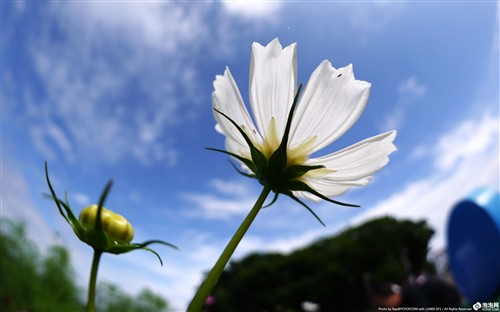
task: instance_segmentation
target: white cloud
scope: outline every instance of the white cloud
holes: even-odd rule
[[[377,1],[366,3],[362,3],[355,5],[348,3],[349,15],[351,26],[360,34],[363,41],[367,41],[370,40],[370,36],[380,33],[392,25],[397,18],[399,18],[405,7],[404,3],[390,3]],[[387,8],[390,4],[390,9]]]
[[[237,16],[228,16],[220,3],[203,3],[189,4],[178,2],[119,3],[111,2],[51,2],[42,10],[36,27],[29,30],[23,44],[31,61],[22,65],[33,79],[23,81],[22,92],[28,99],[13,95],[11,100],[19,106],[17,118],[26,121],[33,145],[44,158],[51,160],[64,160],[71,163],[79,162],[113,164],[125,159],[132,159],[145,165],[161,163],[171,166],[177,164],[180,152],[175,131],[185,123],[198,119],[201,105],[207,102],[202,97],[199,52],[217,59],[232,53],[236,41],[241,40],[241,34],[236,35],[234,24]],[[281,4],[276,2],[261,4],[226,4],[240,8],[235,11],[275,12]],[[223,16],[223,21],[210,22]],[[15,35],[9,40],[17,40]],[[16,70],[7,68],[7,72]]]
[[[228,220],[234,217],[245,215],[253,205],[256,199],[255,195],[249,185],[244,182],[236,180],[228,180],[214,179],[209,182],[209,186],[211,190],[209,193],[187,193],[183,195],[183,198],[196,208],[184,211],[184,216],[188,217],[217,220]]]
[[[354,225],[372,218],[388,215],[400,218],[407,218],[415,220],[424,219],[437,231],[432,243],[432,248],[439,248],[445,246],[445,230],[448,215],[453,205],[479,187],[492,187],[498,191],[499,185],[499,127],[498,116],[487,114],[479,118],[466,120],[437,139],[433,146],[429,146],[427,156],[432,156],[436,170],[428,177],[410,183],[353,220]]]
[[[486,150],[491,146],[494,146],[494,140],[498,140],[499,125],[500,121],[499,118],[486,113],[481,120],[476,120],[472,119],[465,121],[440,138],[434,149],[435,159],[435,166],[441,170],[447,170],[452,168],[456,168],[460,165],[460,161],[466,161],[470,158],[475,157]]]
[[[26,1],[24,0],[16,0],[14,2],[16,13],[21,13],[25,10],[26,6]]]
[[[251,193],[247,185],[235,180],[230,181],[219,179],[214,179],[210,182],[210,186],[214,188],[217,193],[235,196],[247,196]]]
[[[248,18],[273,18],[277,19],[277,15],[283,4],[282,2],[278,1],[254,0],[230,0],[228,1],[224,1],[222,2],[224,9],[228,12],[232,14],[239,15]]]
[[[413,105],[413,104],[426,95],[427,91],[427,86],[417,81],[416,76],[411,76],[400,83],[397,89],[398,97],[395,108],[387,115],[385,117],[380,125],[381,131],[386,131],[394,129],[401,129],[405,121],[407,112]]]
[[[48,225],[38,210],[33,200],[26,180],[24,176],[20,171],[16,170],[12,163],[7,163],[4,161],[0,169],[2,173],[1,193],[0,200],[1,205],[0,212],[0,219],[7,218],[18,221],[28,222],[27,231],[28,237],[36,242],[39,247],[43,248],[47,247],[55,242],[55,233]]]
[[[331,227],[326,229],[318,225],[316,228],[308,230],[300,234],[287,237],[280,237],[273,239],[266,238],[255,236],[247,236],[238,249],[238,255],[243,256],[248,254],[257,250],[267,252],[289,253],[299,248],[301,248],[310,244],[319,238],[332,233],[339,229],[336,227]]]
[[[71,3],[52,3],[45,21],[27,41],[27,49],[33,60],[34,68],[42,87],[44,98],[36,100],[36,105],[25,105],[25,115],[31,119],[29,132],[38,151],[48,159],[63,159],[69,162],[85,159],[110,164],[125,158],[133,158],[145,165],[158,162],[173,165],[177,163],[178,153],[172,132],[188,118],[196,118],[197,109],[185,109],[179,105],[184,102],[197,106],[198,97],[197,70],[188,60],[189,54],[177,52],[188,48],[193,54],[200,46],[200,39],[207,30],[205,26],[204,5],[188,6],[175,3]],[[26,92],[36,87],[26,84]],[[54,31],[61,35],[57,38],[53,38]],[[181,114],[182,109],[189,113]]]
[[[75,203],[80,207],[85,207],[91,204],[92,203],[90,198],[88,195],[81,193],[75,192],[71,194],[71,196]]]
[[[139,45],[144,44],[148,47],[160,50],[164,52],[173,52],[183,44],[194,44],[195,39],[201,37],[206,30],[202,22],[202,6],[187,6],[166,2],[149,2],[145,3],[131,2],[99,2],[93,3],[63,5],[62,9],[66,11],[69,19],[77,22],[84,20],[83,28],[94,36],[96,32],[103,31],[111,33],[112,37],[125,38],[131,38],[133,43]]]
[[[398,93],[404,96],[408,97],[419,98],[425,95],[427,91],[427,87],[417,82],[416,78],[415,76],[411,76],[406,80],[399,85],[398,89]]]
[[[396,129],[400,130],[404,120],[406,114],[404,109],[400,107],[396,107],[391,113],[385,116],[383,121],[380,126],[380,131],[382,132],[389,131],[395,129]]]
[[[255,198],[239,198],[241,197],[233,198],[222,198],[218,195],[204,194],[186,194],[185,199],[194,204],[197,208],[196,210],[191,210],[185,213],[184,215],[198,218],[222,220],[227,220],[235,216],[243,215],[254,205]]]

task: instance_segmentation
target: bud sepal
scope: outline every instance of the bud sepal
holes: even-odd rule
[[[162,266],[163,264],[162,260],[157,252],[148,246],[154,243],[163,245],[178,249],[175,245],[169,243],[161,240],[149,240],[142,243],[135,243],[131,242],[134,236],[134,229],[128,220],[123,216],[104,207],[103,205],[112,186],[113,182],[109,180],[102,193],[98,204],[91,205],[82,209],[77,219],[71,208],[66,193],[64,201],[58,198],[51,184],[48,173],[47,163],[45,163],[45,170],[46,178],[51,194],[45,195],[54,200],[61,215],[72,228],[77,237],[83,242],[92,247],[95,251],[116,254],[123,254],[138,249],[146,250],[156,255]]]

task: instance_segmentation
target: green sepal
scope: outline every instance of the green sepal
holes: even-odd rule
[[[61,215],[72,228],[75,233],[79,239],[83,241],[85,234],[85,229],[83,226],[75,216],[72,211],[67,199],[67,194],[66,197],[66,202],[62,201],[57,197],[49,179],[47,162],[45,160],[45,171],[46,179],[51,195],[46,194],[46,197],[49,197],[54,200],[59,211]],[[64,212],[61,207],[64,207]]]
[[[292,192],[288,192],[286,195],[293,199],[293,200],[297,202],[307,209],[325,228],[326,226],[324,223],[314,211],[306,204],[298,198],[295,196],[294,196]]]
[[[180,249],[176,246],[172,244],[159,240],[151,240],[141,243],[119,244],[110,248],[109,248],[107,252],[115,254],[120,254],[129,252],[134,250],[138,250],[139,249],[148,251],[156,255],[162,266],[163,266],[163,262],[161,258],[157,252],[153,249],[146,246],[155,243],[161,244],[172,248],[177,250]]]
[[[237,128],[240,133],[244,138],[245,142],[248,144],[253,162],[257,168],[261,169],[267,167],[268,163],[267,159],[262,152],[253,145],[253,143],[243,129],[233,120],[228,116],[222,112],[214,108],[215,111],[220,114],[228,120]],[[258,174],[257,171],[256,174]]]
[[[147,247],[142,247],[144,248],[140,248],[140,249],[148,251],[154,254],[158,259],[161,265],[162,266],[163,266],[163,262],[160,256],[156,251],[152,249]]]
[[[110,245],[112,246],[116,241],[110,237],[103,231],[102,224],[100,229],[96,226],[92,227],[86,227],[85,238],[84,242],[93,248],[102,252],[107,252]],[[96,225],[97,225],[97,221],[100,217],[100,213],[98,209],[96,220]]]
[[[302,176],[308,172],[312,170],[321,169],[326,167],[322,165],[306,166],[308,165],[292,165],[290,166],[289,166],[285,169],[284,176],[288,178],[288,180],[291,180]]]
[[[273,198],[270,203],[263,206],[262,208],[267,208],[269,207],[276,202],[279,196],[279,193],[275,192],[275,194]]]
[[[249,178],[258,179],[256,175],[254,174],[249,174],[245,172],[244,172],[237,167],[233,162],[229,160],[230,163],[233,168],[240,174],[244,176]]]
[[[287,149],[290,130],[293,117],[298,101],[302,86],[302,84],[300,84],[297,91],[287,119],[287,121],[282,139],[279,146],[269,159],[269,165],[271,168],[275,168],[275,170],[284,170],[287,165]]]
[[[113,184],[111,179],[106,185],[101,195],[99,200],[97,214],[96,218],[95,227],[90,230],[89,233],[93,238],[88,242],[95,248],[96,246],[100,247],[100,250],[105,250],[110,246],[109,242],[114,240],[108,238],[108,234],[106,234],[102,225],[102,220],[101,216],[103,207],[106,199]]]
[[[345,203],[333,200],[323,195],[312,188],[304,182],[297,180],[293,180],[295,181],[290,181],[289,185],[289,189],[293,191],[303,191],[308,192],[322,199],[335,204],[343,206],[354,207],[361,207],[358,205]]]
[[[252,161],[248,159],[233,153],[229,152],[228,151],[214,148],[205,148],[208,150],[214,151],[226,154],[231,156],[237,159],[243,163],[252,171],[256,173],[259,171],[255,165]]]

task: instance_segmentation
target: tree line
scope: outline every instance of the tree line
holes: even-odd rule
[[[292,252],[286,255],[277,253],[258,253],[252,254],[239,261],[232,261],[221,276],[206,306],[207,311],[227,312],[232,311],[246,312],[277,311],[366,311],[375,310],[382,305],[391,306],[391,300],[399,306],[447,306],[460,304],[460,297],[453,287],[436,279],[427,278],[425,284],[410,283],[412,277],[424,276],[431,277],[435,268],[427,259],[429,241],[435,231],[424,221],[416,222],[383,217],[346,230],[332,237],[321,239],[306,247]],[[427,293],[438,294],[437,300],[429,297]]]

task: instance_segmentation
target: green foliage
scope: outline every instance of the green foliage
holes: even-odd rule
[[[79,301],[80,291],[73,280],[74,273],[71,267],[69,251],[62,246],[51,246],[47,256],[42,260],[41,271],[39,274],[39,281],[42,286],[39,293],[35,301],[36,305],[40,311],[54,311],[54,307],[57,307],[59,311],[73,311],[81,309],[82,305]]]
[[[0,237],[0,311],[84,311],[85,292],[78,287],[73,278],[74,274],[71,263],[69,250],[62,246],[53,246],[48,249],[46,256],[42,256],[34,243],[27,238],[24,224],[16,223],[6,219],[2,219]],[[135,296],[131,296],[112,284],[105,284],[99,291],[103,292],[98,299],[99,311],[111,312],[134,311],[146,312],[151,311],[164,311],[167,307],[167,301],[149,290],[145,289]]]
[[[0,234],[0,272],[2,287],[0,287],[0,307],[2,311],[69,311],[82,310],[83,306],[79,300],[79,290],[71,279],[72,273],[67,250],[60,246],[55,246],[50,249],[46,258],[41,257],[35,245],[27,239],[24,225],[15,223],[4,219],[2,223],[2,230]]]
[[[134,297],[131,297],[122,291],[118,286],[108,283],[101,283],[98,285],[97,298],[97,310],[105,312],[156,312],[165,311],[167,307],[167,303],[165,299],[155,294],[150,289],[143,289],[139,294]]]
[[[367,310],[369,306],[364,283],[364,276],[370,275],[373,283],[402,282],[411,273],[418,273],[428,268],[428,264],[426,258],[429,240],[434,233],[425,222],[398,221],[392,218],[387,217],[368,222],[358,227],[349,229],[331,238],[323,239],[305,248],[294,252],[287,256],[276,254],[254,254],[238,262],[232,262],[228,270],[224,272],[213,292],[216,302],[208,309],[212,311],[302,311],[300,306],[303,301],[311,301],[321,304],[321,311],[338,311]]]

